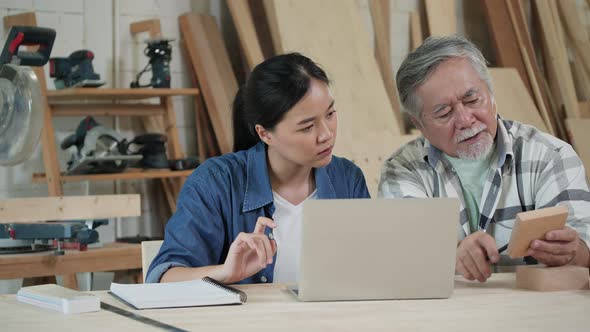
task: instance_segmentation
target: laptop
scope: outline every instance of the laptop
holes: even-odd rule
[[[359,199],[309,200],[304,203],[302,222],[302,240],[298,284],[292,290],[300,301],[331,301],[446,298],[451,295],[454,285],[455,260],[459,219],[459,200],[455,198],[429,198],[425,199]]]

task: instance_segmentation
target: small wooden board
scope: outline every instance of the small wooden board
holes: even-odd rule
[[[538,239],[543,239],[546,233],[552,230],[560,229],[565,226],[568,213],[568,207],[559,204],[558,206],[531,211],[518,213],[511,235],[510,241],[507,250],[507,254],[512,258],[516,258],[525,256],[531,242]]]
[[[538,266],[518,266],[516,270],[516,287],[519,288],[539,291],[543,292],[573,290],[581,290],[589,288],[589,268],[569,265],[554,267]]]

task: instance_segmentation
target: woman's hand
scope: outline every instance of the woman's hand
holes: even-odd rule
[[[225,263],[222,265],[220,281],[229,284],[237,282],[253,275],[273,262],[273,258],[276,252],[276,242],[270,239],[264,232],[267,227],[275,229],[276,225],[272,219],[263,217],[259,217],[252,233],[240,233],[231,245]]]

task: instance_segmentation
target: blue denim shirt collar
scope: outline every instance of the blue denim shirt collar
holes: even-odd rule
[[[273,195],[268,173],[268,168],[266,156],[266,147],[263,142],[259,142],[247,151],[247,174],[246,187],[242,211],[243,213],[251,211],[273,203]],[[334,187],[325,167],[320,168],[315,168],[314,171],[316,186],[316,197],[322,199],[332,199],[337,197]]]

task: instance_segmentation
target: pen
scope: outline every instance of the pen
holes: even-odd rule
[[[498,249],[498,253],[501,253],[507,249],[508,245],[508,243]]]

